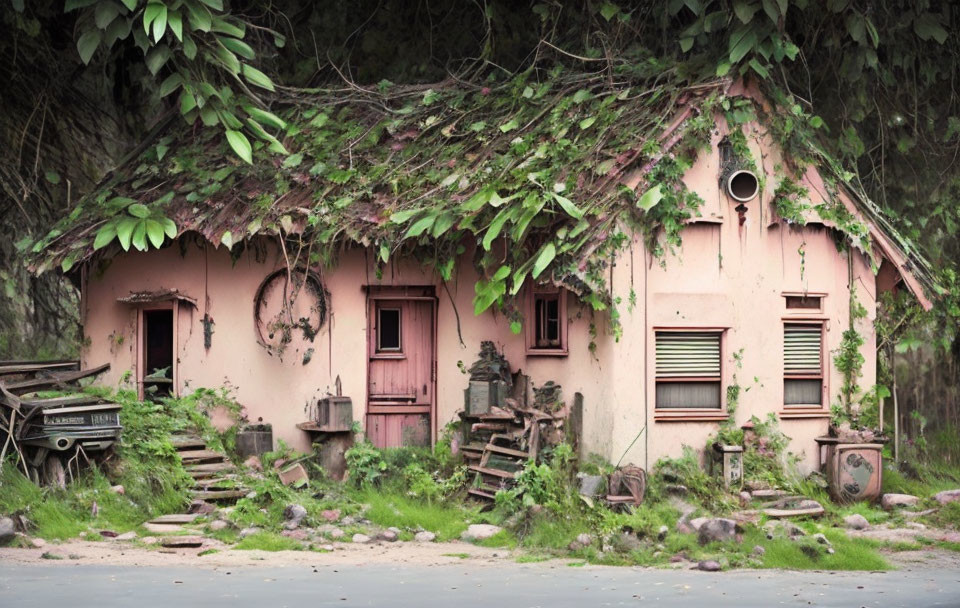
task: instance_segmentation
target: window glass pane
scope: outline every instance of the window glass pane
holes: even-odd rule
[[[721,405],[720,392],[720,382],[679,382],[656,382],[656,407],[665,409],[674,408],[689,408],[720,409]]]
[[[378,321],[377,325],[378,337],[378,350],[391,350],[398,351],[401,347],[401,333],[400,310],[396,308],[380,308],[378,311]]]
[[[534,308],[535,317],[534,322],[535,337],[534,348],[560,347],[560,307],[559,296],[555,294],[535,295]]]
[[[822,380],[818,379],[784,379],[784,401],[785,405],[821,405],[822,401]]]
[[[786,296],[786,307],[789,309],[821,309],[821,296]]]

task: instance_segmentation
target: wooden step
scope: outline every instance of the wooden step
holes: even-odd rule
[[[156,518],[150,521],[151,524],[186,524],[191,523],[199,517],[199,514],[168,514]]]
[[[236,470],[233,464],[228,461],[220,462],[201,464],[196,464],[185,466],[186,471],[191,474],[196,473],[206,473],[210,474],[224,472],[232,472]]]
[[[214,463],[223,462],[225,459],[221,453],[211,450],[201,449],[199,450],[188,450],[177,452],[184,464]]]
[[[468,490],[468,494],[474,496],[488,500],[495,500],[495,494],[481,488],[472,488]]]
[[[194,498],[202,500],[212,500],[235,499],[244,497],[248,492],[248,490],[236,489],[232,489],[230,490],[191,490],[191,494]]]
[[[511,456],[527,460],[531,457],[528,452],[498,446],[489,444],[485,447],[485,451]]]
[[[174,447],[179,451],[194,450],[198,449],[202,450],[206,449],[206,442],[199,437],[187,435],[172,435],[170,440]]]
[[[468,467],[469,470],[479,473],[482,475],[487,475],[500,478],[514,480],[516,479],[516,475],[517,474],[501,470],[488,468],[473,465]]]

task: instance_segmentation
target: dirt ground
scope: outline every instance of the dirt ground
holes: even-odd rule
[[[40,548],[0,548],[0,563],[30,565],[65,565],[70,563],[149,567],[154,566],[184,566],[217,569],[244,566],[282,567],[304,565],[312,566],[395,565],[434,566],[451,565],[469,561],[472,567],[501,564],[512,561],[522,553],[500,548],[487,548],[459,542],[448,543],[382,542],[367,544],[333,543],[334,551],[269,551],[227,549],[218,541],[206,538],[200,548],[178,548],[147,547],[129,542],[109,540],[95,541],[74,540],[60,543],[50,543]],[[918,551],[882,552],[897,569],[954,569],[960,572],[960,553],[930,548]],[[559,557],[555,564],[583,561]],[[212,549],[217,551],[200,555]]]

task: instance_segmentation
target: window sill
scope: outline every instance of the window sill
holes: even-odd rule
[[[401,359],[405,359],[406,355],[403,353],[378,352],[371,355],[370,359],[391,359],[396,360]]]
[[[727,420],[729,417],[726,411],[695,409],[681,409],[659,410],[654,410],[654,422],[721,422]]]
[[[787,408],[782,410],[778,413],[779,419],[823,419],[830,418],[831,416],[830,412],[820,407],[814,408],[801,408]]]
[[[568,356],[568,350],[564,348],[534,348],[528,347],[526,350],[526,355],[531,356],[563,357]]]

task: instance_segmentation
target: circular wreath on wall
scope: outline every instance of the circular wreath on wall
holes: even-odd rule
[[[325,323],[328,312],[328,295],[318,275],[310,270],[289,270],[285,268],[276,271],[267,276],[259,287],[255,297],[255,324],[258,340],[270,353],[282,354],[292,345],[299,347],[312,343]]]

